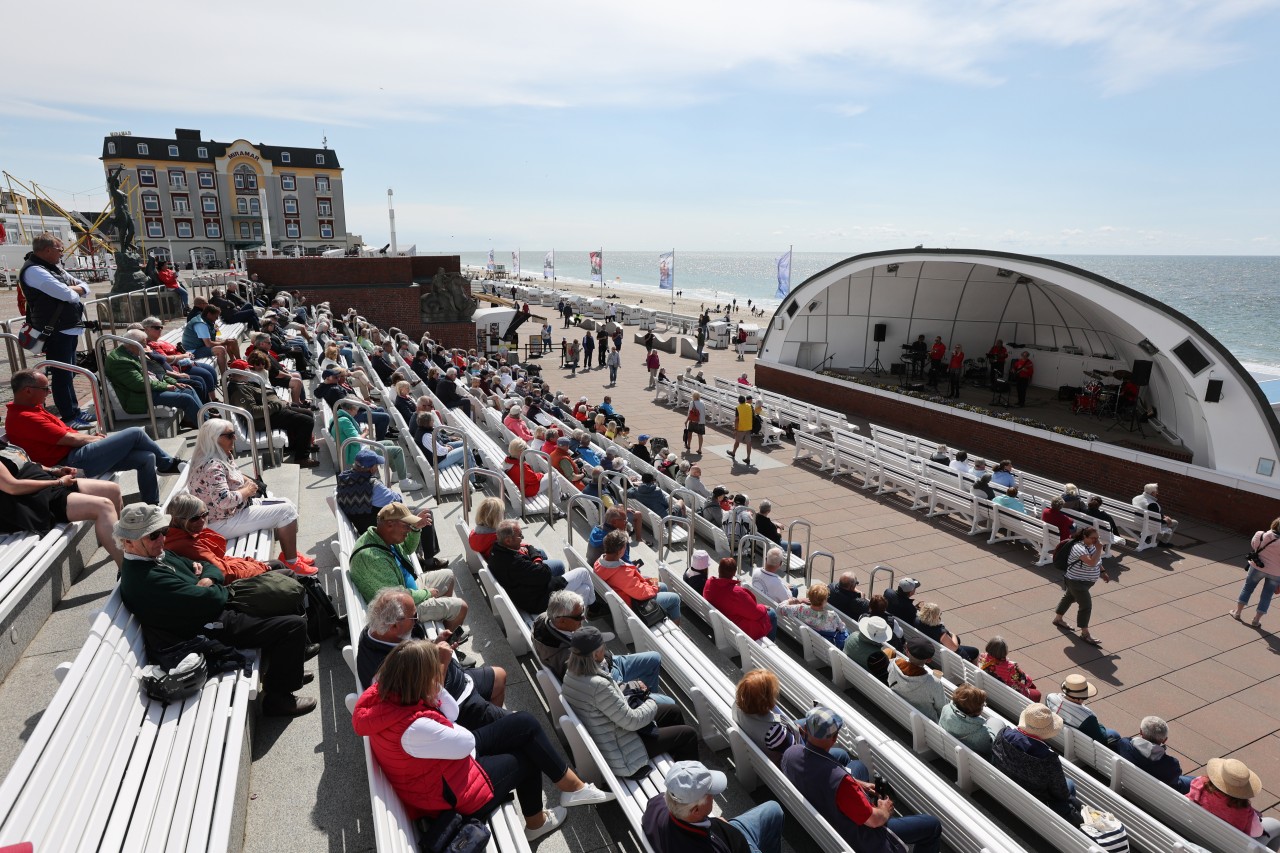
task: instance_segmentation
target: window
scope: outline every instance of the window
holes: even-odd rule
[[[315,178],[315,186],[316,192],[321,192],[326,193],[330,192],[330,180],[328,176],[320,175]]]
[[[185,189],[187,185],[186,180],[186,176],[183,170],[169,170],[168,174],[169,184],[171,188],[180,188]]]
[[[188,220],[178,220],[175,222],[177,237],[184,239],[191,239],[193,235],[192,223]]]
[[[218,220],[214,219],[205,219],[205,233],[208,238],[217,239],[221,238],[220,224]]]
[[[143,211],[154,212],[160,211],[160,204],[158,195],[151,193],[145,193],[141,195]]]
[[[234,174],[234,185],[237,190],[244,189],[244,177],[243,173],[238,172]]]
[[[197,148],[197,157],[201,159],[207,159],[209,155],[207,147],[202,146]]]
[[[254,221],[252,224],[253,237],[259,240],[263,238],[263,229],[261,221]]]
[[[296,180],[295,175],[287,174],[281,176],[281,189],[285,191],[296,191]]]
[[[321,153],[317,153],[315,159],[316,165],[325,165],[325,155]]]
[[[168,145],[168,153],[170,157],[179,157],[179,147],[176,145]]]
[[[148,144],[139,142],[137,145],[137,154],[141,156],[149,156],[149,148]]]
[[[250,231],[249,224],[246,220],[239,223],[240,238],[247,239],[250,237]]]
[[[175,194],[172,197],[173,212],[177,213],[190,213],[190,205],[189,196]]]
[[[146,222],[147,237],[152,238],[164,238],[163,220],[152,218],[148,218]]]
[[[281,159],[281,163],[286,164],[291,163],[291,156],[290,152],[281,152],[280,159]]]
[[[288,238],[297,239],[300,237],[300,225],[298,220],[293,220],[285,219],[285,225],[286,235]]]
[[[260,200],[256,197],[250,197],[248,200],[249,213],[250,215],[261,216],[261,211]]]
[[[248,200],[244,197],[237,198],[237,214],[242,215],[248,215]]]
[[[138,171],[138,180],[140,185],[145,186],[156,186],[156,177],[154,169],[140,168]]]
[[[207,189],[212,189],[215,187],[214,174],[208,171],[200,171],[198,174],[198,184],[200,188]]]
[[[256,191],[258,187],[256,174],[248,165],[237,167],[234,173],[234,185],[237,190]]]
[[[283,201],[283,207],[285,214],[294,215],[298,214],[298,199],[291,197],[286,197]]]
[[[328,200],[320,200],[317,204],[319,216],[332,216],[332,203]]]
[[[205,194],[201,197],[202,209],[206,213],[217,213],[218,211],[217,196]]]
[[[333,225],[329,222],[320,222],[320,233],[322,238],[327,239],[333,239]]]
[[[116,155],[116,146],[114,142],[110,141],[107,144],[107,153],[111,155]]]

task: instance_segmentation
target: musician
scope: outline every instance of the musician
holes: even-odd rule
[[[990,365],[990,373],[992,381],[999,377],[1002,377],[1009,354],[1001,339],[997,339],[986,355]]]
[[[1034,366],[1028,351],[1023,351],[1018,359],[1013,361],[1010,367],[1010,380],[1014,383],[1017,393],[1017,407],[1024,407],[1027,391],[1034,374]]]
[[[929,385],[936,389],[938,385],[942,369],[942,363],[947,354],[947,349],[940,336],[936,336],[933,344],[929,351],[930,365]]]
[[[923,364],[926,359],[927,351],[928,347],[923,334],[920,334],[916,341],[907,346],[909,350],[908,358],[912,364],[912,375],[918,377],[923,373]]]
[[[959,398],[965,356],[961,345],[957,343],[954,347],[948,363],[948,371],[950,386],[948,397],[953,398]]]

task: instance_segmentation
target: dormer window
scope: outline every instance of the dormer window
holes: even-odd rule
[[[281,152],[280,159],[281,159],[281,163],[286,164],[291,163],[291,156],[290,152]]]

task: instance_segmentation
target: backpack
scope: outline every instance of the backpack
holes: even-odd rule
[[[700,422],[701,418],[701,411],[696,406],[692,406],[689,410],[688,415],[688,421],[695,424]]]
[[[1074,539],[1068,539],[1063,541],[1055,548],[1053,556],[1053,564],[1056,569],[1065,573],[1068,569],[1070,564],[1070,558],[1072,547],[1076,544]]]
[[[346,638],[347,628],[346,622],[339,615],[333,600],[320,583],[316,576],[297,576],[306,593],[306,613],[309,641],[315,643],[333,637]]]

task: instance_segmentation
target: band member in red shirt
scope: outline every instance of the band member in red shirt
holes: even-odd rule
[[[1010,369],[1010,378],[1016,387],[1018,401],[1016,406],[1021,407],[1025,406],[1026,393],[1034,374],[1034,365],[1027,351],[1023,351],[1018,359],[1013,360]]]

